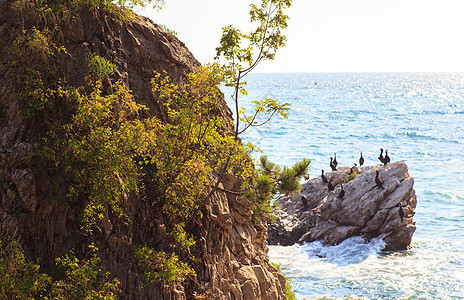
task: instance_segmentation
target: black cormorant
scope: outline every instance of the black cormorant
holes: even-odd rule
[[[340,192],[338,196],[338,198],[343,199],[345,195],[345,191],[343,187],[343,182],[341,182],[341,188]]]
[[[353,167],[350,168],[350,172],[349,175],[354,174],[352,173],[358,174],[359,172],[356,162]]]
[[[383,150],[384,149],[380,148],[380,154],[378,158],[382,163],[384,163]]]
[[[334,158],[333,163],[335,167],[335,169],[338,165],[337,158],[336,157],[336,153],[334,153]]]
[[[404,216],[404,212],[401,204],[400,202],[398,212],[401,219],[401,222],[403,222]]]
[[[383,190],[384,186],[383,188],[383,183],[379,177],[379,171],[376,171],[376,175],[375,180],[377,187],[382,188]]]
[[[331,156],[330,158],[330,166],[333,171],[336,171],[336,167],[333,162],[333,158]]]
[[[329,179],[328,186],[328,191],[333,191],[334,190],[334,186],[332,184],[330,180]]]
[[[304,207],[308,206],[307,205],[307,198],[303,195],[301,195],[301,200],[303,204]]]
[[[388,155],[388,149],[385,150],[384,165],[385,165],[389,163],[390,161],[390,157]]]
[[[361,155],[359,159],[359,164],[361,168],[364,163],[364,159],[362,155],[362,151],[361,150]]]
[[[323,182],[327,184],[328,182],[328,181],[325,175],[324,174],[324,170],[320,170],[322,171],[321,177],[323,181]]]

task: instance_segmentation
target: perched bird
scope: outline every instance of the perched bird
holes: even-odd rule
[[[329,192],[334,190],[334,187],[330,181],[329,179],[328,186],[328,190]]]
[[[335,169],[338,165],[337,158],[336,157],[336,153],[334,153],[334,158],[333,163],[335,167]]]
[[[302,194],[300,198],[302,202],[304,207],[308,206],[307,205],[307,198],[303,195]]]
[[[331,156],[330,158],[330,166],[333,171],[336,171],[336,167],[333,162],[333,158]]]
[[[384,186],[383,188],[383,183],[379,177],[379,173],[380,172],[376,171],[376,175],[375,180],[377,187],[382,188],[383,190]]]
[[[320,170],[322,171],[321,177],[323,181],[323,182],[327,184],[328,182],[328,181],[325,175],[324,174],[324,170]]]
[[[385,165],[389,163],[390,161],[390,157],[388,155],[388,149],[385,150],[384,165]]]
[[[361,155],[359,159],[359,164],[361,168],[364,163],[364,159],[362,155],[362,151],[361,150]]]
[[[404,217],[404,213],[401,203],[399,204],[399,208],[398,212],[401,219],[401,222],[403,222]]]
[[[378,158],[382,163],[384,163],[383,150],[384,149],[380,148],[380,154]]]
[[[350,168],[350,172],[349,175],[354,174],[352,173],[358,174],[359,171],[356,162],[353,167]]]
[[[343,187],[343,180],[341,183],[341,190],[338,196],[338,198],[343,199],[345,195],[345,191]]]

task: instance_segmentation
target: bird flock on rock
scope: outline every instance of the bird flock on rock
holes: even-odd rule
[[[380,154],[378,158],[384,166],[390,163],[391,159],[388,153],[388,149],[385,150],[385,155],[383,154],[384,150],[380,147]],[[328,190],[330,192],[334,191],[335,188],[330,179],[324,174],[324,170],[321,170],[321,178],[323,183],[327,184]],[[334,153],[334,157],[330,157],[330,163],[329,165],[332,171],[336,171],[338,163],[336,153]],[[377,188],[384,189],[383,185],[383,181],[379,177],[379,172],[377,169],[376,174],[375,181]],[[345,195],[345,191],[343,185],[343,181],[340,182],[341,188],[337,198],[343,200]],[[356,163],[350,169],[350,175],[354,173],[356,174],[360,172]],[[402,206],[400,202],[398,212],[402,223],[404,216],[404,212]],[[359,161],[359,168],[363,165],[365,160],[363,156],[361,150]],[[305,208],[308,202],[307,198],[303,195],[301,195],[301,200]]]

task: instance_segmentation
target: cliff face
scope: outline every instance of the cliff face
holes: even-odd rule
[[[409,176],[407,167],[404,162],[400,161],[384,166],[372,166],[362,167],[358,176],[344,184],[345,194],[343,198],[339,197],[341,189],[340,181],[344,181],[350,171],[350,167],[340,167],[334,172],[326,173],[326,177],[335,185],[335,191],[328,191],[327,184],[323,183],[321,176],[304,183],[301,195],[291,198],[280,199],[281,208],[274,210],[279,220],[274,224],[270,225],[269,232],[269,243],[274,244],[290,245],[299,242],[310,242],[319,240],[327,244],[338,244],[349,237],[360,235],[367,239],[380,238],[386,243],[385,250],[403,250],[409,246],[415,229],[415,224],[412,220],[417,201],[413,187],[414,179]],[[379,177],[382,182],[382,187],[377,186],[375,178],[378,170]],[[306,208],[300,199],[303,194],[307,200]]]
[[[194,251],[195,261],[192,265],[198,276],[172,285],[168,288],[155,285],[140,289],[140,271],[134,260],[133,246],[165,233],[164,218],[150,215],[151,205],[139,197],[127,195],[124,205],[132,221],[130,225],[122,229],[110,223],[105,225],[103,233],[92,238],[81,235],[79,220],[79,208],[67,206],[50,198],[47,178],[36,170],[31,151],[33,143],[37,140],[37,127],[33,120],[24,118],[19,98],[10,90],[11,74],[9,52],[13,41],[24,25],[11,9],[12,1],[0,0],[0,131],[0,235],[19,242],[29,258],[35,261],[38,257],[45,267],[50,266],[54,258],[72,249],[79,253],[85,253],[89,242],[95,242],[104,267],[122,282],[123,299],[178,299],[193,298],[194,294],[205,295],[216,299],[284,299],[284,279],[269,262],[267,254],[266,228],[254,225],[250,208],[240,203],[237,196],[240,189],[239,181],[233,177],[222,178],[217,191],[201,208],[204,216],[191,221],[186,227],[196,240]],[[149,19],[137,16],[121,23],[116,21],[110,16],[96,11],[84,10],[61,32],[62,43],[67,50],[57,58],[61,74],[70,85],[83,85],[82,64],[88,52],[96,53],[117,65],[116,78],[121,79],[132,92],[137,102],[146,105],[154,116],[161,110],[149,84],[154,71],[166,71],[175,82],[182,82],[187,74],[197,69],[200,65],[181,41],[162,30]],[[217,99],[220,104],[219,112],[226,121],[231,120],[231,112],[223,99]]]

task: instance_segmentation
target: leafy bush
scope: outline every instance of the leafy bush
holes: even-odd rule
[[[11,85],[13,89],[19,96],[25,117],[33,117],[37,111],[42,110],[49,104],[50,99],[54,98],[54,91],[56,87],[57,78],[56,74],[57,70],[54,63],[54,55],[63,49],[56,46],[52,41],[51,35],[48,30],[39,30],[34,27],[31,30],[25,31],[23,35],[19,35],[14,41],[10,49],[11,57],[10,66],[15,72],[13,73]]]
[[[16,242],[5,244],[0,239],[0,299],[31,299],[43,293],[51,281],[51,278],[45,274],[41,274],[39,265],[28,261]]]
[[[88,246],[92,255],[89,259],[79,260],[72,251],[62,257],[56,259],[57,265],[62,267],[65,271],[65,279],[54,282],[50,291],[50,299],[98,299],[106,300],[117,299],[117,296],[120,291],[119,287],[120,283],[116,278],[109,282],[109,272],[104,272],[100,267],[100,259],[96,253],[98,249],[92,244]]]
[[[143,271],[144,284],[147,285],[153,282],[160,282],[166,284],[184,279],[188,276],[196,276],[195,271],[189,267],[186,263],[180,261],[176,254],[167,254],[164,252],[157,252],[146,246],[136,248],[135,257]]]
[[[352,180],[358,176],[360,175],[360,173],[356,173],[354,172],[350,174],[344,179],[344,183],[346,183]]]
[[[75,257],[72,251],[68,254],[56,259],[58,265],[65,271],[65,277],[59,280],[53,280],[49,275],[40,272],[40,265],[29,262],[26,258],[25,255],[16,242],[6,243],[0,241],[0,288],[0,299],[33,299],[37,298],[44,299],[97,299],[106,300],[117,299],[117,294],[120,293],[119,282],[116,278],[112,281],[108,280],[109,273],[102,270],[99,266],[101,261],[96,254],[98,249],[92,245],[89,246],[92,256],[88,259],[80,260]]]
[[[116,69],[116,65],[110,62],[106,59],[95,54],[90,52],[87,57],[86,63],[88,72],[93,76],[97,77],[98,78],[108,77],[114,74],[114,72]]]

